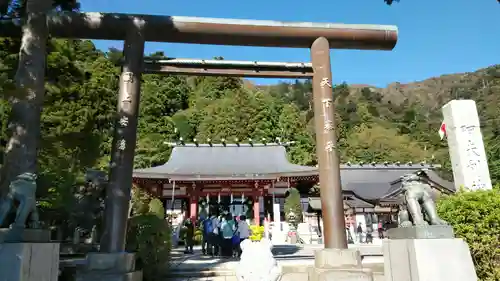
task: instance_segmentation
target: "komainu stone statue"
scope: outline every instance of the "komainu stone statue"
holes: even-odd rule
[[[36,182],[36,175],[32,173],[24,173],[16,177],[11,183],[10,182],[8,193],[0,202],[0,228],[4,225],[8,215],[14,206],[14,202],[18,203],[15,219],[11,226],[13,228],[25,228],[28,218],[30,219],[29,226],[31,228],[40,228],[39,217],[36,205],[36,191],[37,187]]]
[[[70,228],[74,230],[72,239],[74,244],[79,244],[82,239],[86,243],[95,243],[96,242],[97,233],[101,226],[102,217],[104,209],[104,205],[105,189],[107,177],[105,172],[94,170],[88,170],[86,174],[85,184],[76,187],[73,204],[70,215]]]
[[[236,269],[236,276],[239,281],[276,281],[280,278],[281,271],[271,251],[272,244],[266,239],[261,240],[261,242],[253,242],[246,238],[241,244],[242,253],[240,261]]]
[[[422,181],[419,175],[415,174],[409,174],[402,177],[403,203],[400,207],[399,214],[399,223],[400,227],[404,227],[432,225],[447,225],[447,222],[443,220],[438,216],[432,196],[432,189],[428,184]]]

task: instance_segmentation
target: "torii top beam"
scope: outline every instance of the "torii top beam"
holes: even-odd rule
[[[189,17],[103,13],[52,12],[48,16],[47,22],[51,36],[62,38],[99,39],[108,40],[125,40],[127,29],[135,25],[143,28],[145,41],[161,42],[227,45],[277,47],[310,48],[315,38],[324,37],[329,40],[331,49],[391,50],[395,47],[398,36],[397,27],[385,25],[343,24],[296,22],[286,22],[255,20],[221,19]],[[21,32],[21,21],[8,19],[10,20],[0,20],[0,37],[17,37]]]

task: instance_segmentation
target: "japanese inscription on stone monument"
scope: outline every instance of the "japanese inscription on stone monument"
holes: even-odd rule
[[[479,128],[475,126],[468,126],[464,125],[459,128],[466,143],[466,157],[465,161],[466,165],[466,169],[473,175],[472,180],[470,184],[472,189],[483,189],[486,187],[484,182],[482,179],[481,170],[483,165],[488,165],[482,161],[486,158],[483,152],[479,147],[474,137],[481,132],[478,132]]]

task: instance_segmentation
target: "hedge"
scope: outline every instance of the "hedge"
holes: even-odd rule
[[[127,237],[127,252],[136,252],[137,258],[136,267],[143,270],[144,280],[147,281],[157,280],[165,275],[168,269],[170,259],[170,255],[172,247],[171,228],[169,224],[166,220],[159,218],[157,214],[149,213],[132,217],[129,222]]]
[[[162,203],[159,199],[155,198],[140,188],[134,187],[132,191],[132,209],[133,217],[129,218],[127,237],[127,251],[132,252],[136,252],[136,268],[143,270],[144,281],[151,281],[162,277],[167,272],[169,264],[172,244],[171,228],[167,220],[164,219],[165,211]]]
[[[468,243],[479,280],[484,281],[500,281],[500,190],[497,188],[492,190],[468,192],[462,191],[454,195],[441,197],[438,202],[437,207],[439,215],[453,226],[456,236],[462,238]]]

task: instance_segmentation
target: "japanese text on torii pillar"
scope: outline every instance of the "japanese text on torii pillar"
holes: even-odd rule
[[[126,149],[127,144],[125,138],[123,134],[123,130],[127,128],[129,124],[129,120],[127,114],[127,113],[130,108],[132,100],[130,93],[130,87],[133,80],[133,74],[130,72],[123,72],[122,77],[124,84],[122,95],[120,102],[120,107],[121,109],[119,113],[120,117],[118,123],[120,135],[120,139],[118,141],[118,149],[122,151]]]
[[[333,104],[333,101],[331,97],[328,96],[323,98],[322,103],[323,108],[322,109],[322,114],[324,119],[324,123],[323,128],[325,134],[332,132],[330,131],[334,131],[335,127],[333,120],[329,115],[330,115],[331,108]],[[332,88],[332,86],[328,78],[323,78],[320,83],[320,87],[324,89],[326,87],[330,89]],[[328,139],[325,145],[325,150],[328,152],[332,152],[335,147],[333,141],[329,140]],[[333,118],[333,113],[332,116]]]

